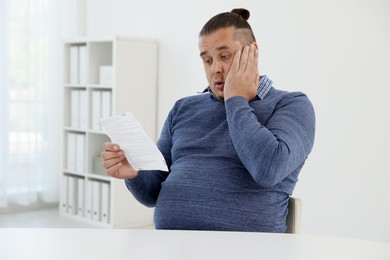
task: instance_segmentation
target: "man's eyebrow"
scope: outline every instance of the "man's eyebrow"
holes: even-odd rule
[[[227,45],[223,45],[221,46],[216,48],[217,51],[225,50],[226,49],[230,49]],[[207,54],[209,52],[206,51],[204,51],[200,53],[200,55],[201,57]]]
[[[207,54],[207,51],[204,51],[200,53],[200,57],[205,56],[203,55]]]
[[[226,45],[224,45],[217,48],[218,51],[226,49],[231,49]]]

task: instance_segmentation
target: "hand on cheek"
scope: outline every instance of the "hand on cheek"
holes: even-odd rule
[[[254,43],[250,45],[245,46],[242,51],[237,51],[225,81],[224,92],[224,99],[226,100],[234,96],[243,96],[249,101],[253,99],[256,96],[257,92],[259,76],[258,67],[258,50]]]

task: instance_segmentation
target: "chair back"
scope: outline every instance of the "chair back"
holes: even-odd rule
[[[288,209],[288,213],[286,221],[287,225],[287,229],[286,233],[290,233],[294,234],[299,232],[301,219],[302,207],[302,203],[301,199],[294,197],[290,197],[289,200]]]

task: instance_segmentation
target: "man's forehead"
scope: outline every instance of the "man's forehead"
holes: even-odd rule
[[[234,28],[222,28],[213,33],[207,35],[203,35],[199,37],[199,47],[201,55],[201,56],[211,51],[234,50],[239,46],[237,45],[241,45],[239,41],[238,42],[235,38],[236,29]]]
[[[211,51],[217,51],[217,52],[225,50],[232,50],[232,48],[227,45],[220,45],[222,46],[217,46],[211,50],[205,49],[200,49],[200,56],[206,55],[207,54]]]

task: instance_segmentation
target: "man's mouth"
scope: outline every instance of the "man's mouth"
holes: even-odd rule
[[[224,82],[220,81],[219,82],[215,82],[214,84],[216,88],[217,89],[223,91],[224,87]]]

